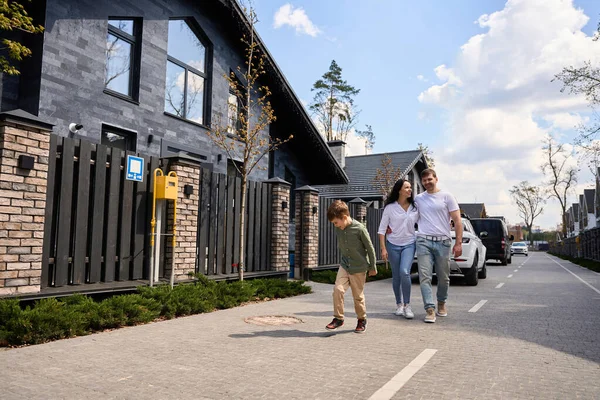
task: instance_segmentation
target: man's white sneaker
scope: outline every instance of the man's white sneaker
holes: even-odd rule
[[[397,310],[396,308],[395,315],[398,316],[404,316],[405,314],[405,310],[404,305],[398,305]]]
[[[414,318],[414,314],[412,311],[410,304],[406,304],[404,308],[404,315],[406,319],[412,319]]]

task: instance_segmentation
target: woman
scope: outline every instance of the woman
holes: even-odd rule
[[[411,283],[410,272],[414,257],[416,245],[416,239],[415,224],[418,219],[418,211],[413,202],[411,183],[403,179],[399,179],[395,184],[386,200],[382,219],[378,231],[383,259],[390,262],[393,276],[393,286],[397,307],[395,314],[410,319],[415,318],[410,305]],[[389,225],[391,232],[387,236],[387,241],[385,235]]]

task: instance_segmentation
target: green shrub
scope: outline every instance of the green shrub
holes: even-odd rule
[[[161,304],[152,298],[146,298],[139,294],[131,294],[127,295],[121,295],[112,297],[105,300],[100,303],[95,317],[91,325],[93,330],[98,330],[110,328],[117,328],[123,326],[128,326],[150,322],[160,316],[161,308]]]
[[[255,296],[260,299],[269,298],[284,298],[296,295],[311,293],[312,289],[304,284],[304,281],[290,281],[271,279],[259,279],[250,281],[255,288]]]
[[[223,309],[231,308],[254,299],[256,291],[252,281],[238,281],[230,283],[222,282],[217,283],[210,289],[212,289],[216,299],[216,308]]]
[[[312,272],[311,276],[311,280],[315,282],[330,284],[334,284],[337,276],[337,270],[323,270]],[[377,267],[378,271],[377,275],[373,276],[367,276],[367,282],[375,281],[379,280],[392,278],[392,273],[391,268],[389,268],[384,264],[379,264]]]

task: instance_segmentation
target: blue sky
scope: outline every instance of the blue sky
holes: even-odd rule
[[[433,148],[442,187],[451,191],[460,202],[484,202],[492,213],[506,215],[511,222],[520,222],[508,195],[508,188],[524,179],[536,184],[544,181],[538,166],[540,141],[547,132],[567,141],[574,136],[573,126],[590,115],[584,101],[559,92],[560,86],[549,82],[562,65],[576,64],[600,54],[600,42],[592,42],[590,37],[596,29],[600,15],[600,2],[596,0],[542,0],[478,1],[456,0],[451,2],[429,1],[415,2],[387,0],[286,1],[274,0],[254,0],[260,20],[258,31],[299,97],[307,103],[312,99],[311,86],[327,69],[334,58],[342,68],[344,78],[362,91],[356,101],[361,111],[359,129],[370,123],[376,135],[375,153],[414,149],[420,141]],[[559,219],[557,205],[550,201],[540,221],[541,227],[553,227]],[[589,175],[582,171],[579,190],[589,186]],[[349,150],[356,153],[357,145]]]

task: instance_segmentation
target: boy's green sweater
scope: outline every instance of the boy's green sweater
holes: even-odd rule
[[[359,222],[353,219],[351,223],[344,230],[337,228],[335,229],[338,241],[338,246],[341,253],[341,258],[340,265],[351,274],[365,272],[369,270],[377,271],[375,251],[367,230],[365,226]]]

